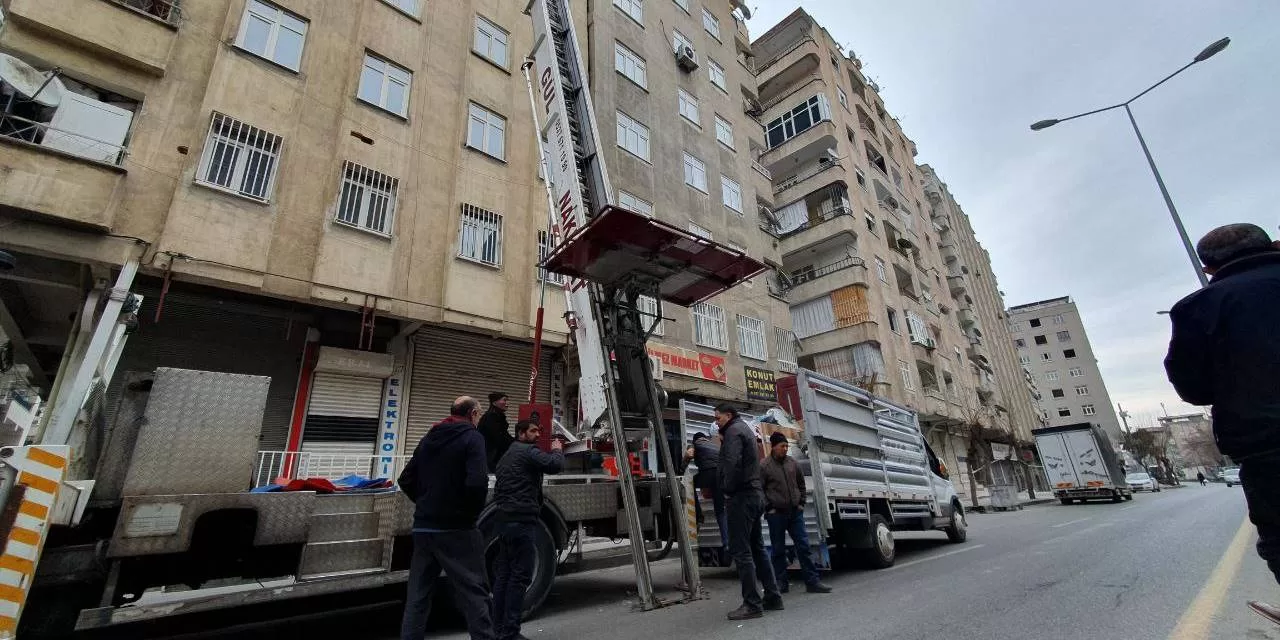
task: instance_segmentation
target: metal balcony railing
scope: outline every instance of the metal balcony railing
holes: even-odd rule
[[[172,25],[176,25],[180,17],[180,0],[106,0],[110,2],[148,14]]]
[[[0,136],[25,142],[60,151],[91,160],[118,165],[122,162],[126,152],[123,146],[106,142],[77,133],[63,130],[45,123],[35,121],[11,114],[0,114]]]
[[[799,226],[780,235],[779,238],[785,238],[799,233],[844,215],[852,215],[852,210],[848,207],[840,206],[821,213],[816,219],[810,218]]]
[[[753,160],[751,164],[753,169],[758,173],[768,180],[772,180],[771,172],[757,161]]]
[[[796,285],[815,280],[824,276],[832,274],[849,268],[865,266],[865,262],[862,258],[855,256],[847,256],[847,257],[829,264],[810,270],[793,272],[791,275],[791,281]]]

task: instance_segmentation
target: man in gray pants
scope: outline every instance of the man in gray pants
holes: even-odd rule
[[[759,453],[754,434],[739,417],[736,409],[725,403],[715,408],[715,418],[723,439],[718,467],[719,486],[725,497],[729,548],[739,575],[743,600],[742,605],[727,615],[731,621],[762,617],[764,610],[776,611],[784,608],[770,561],[765,552],[761,519],[764,509],[764,498],[761,481]],[[756,584],[757,580],[764,586],[763,600]]]

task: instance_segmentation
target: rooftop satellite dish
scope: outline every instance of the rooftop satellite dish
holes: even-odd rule
[[[53,72],[41,72],[22,60],[6,54],[0,54],[0,80],[23,96],[47,107],[57,107],[66,88]]]

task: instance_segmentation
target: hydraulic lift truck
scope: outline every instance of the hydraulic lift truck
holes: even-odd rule
[[[171,632],[223,623],[233,611],[237,620],[271,620],[305,599],[330,598],[394,586],[406,579],[413,505],[398,492],[363,495],[249,492],[268,379],[255,376],[161,368],[129,379],[114,420],[91,459],[73,457],[71,443],[87,441],[95,421],[76,419],[91,389],[103,389],[113,374],[137,297],[128,292],[139,263],[131,259],[110,288],[104,281],[82,317],[85,329],[50,403],[55,407],[37,445],[0,447],[0,640],[16,637],[20,615],[30,600],[34,624],[24,624],[23,638],[74,628],[136,637],[147,628]],[[687,587],[680,601],[703,597],[694,547],[693,497],[677,474],[662,418],[662,396],[644,345],[651,333],[637,304],[641,295],[688,307],[765,271],[765,265],[736,251],[616,205],[602,160],[586,73],[566,0],[533,0],[528,7],[536,42],[525,68],[535,120],[545,112],[545,125],[539,125],[551,226],[558,245],[540,267],[565,276],[569,323],[580,366],[580,422],[568,435],[569,467],[583,471],[548,478],[534,578],[525,602],[528,615],[544,601],[572,532],[629,539],[640,607],[646,610],[668,603],[654,594],[645,540],[676,541]],[[614,456],[617,474],[591,473],[582,458],[600,452]],[[658,452],[657,472],[635,472],[631,454],[645,447]],[[190,599],[149,601],[143,596],[174,584],[192,590]],[[521,406],[522,418],[537,413],[549,438],[552,428],[549,407]],[[493,505],[482,514],[479,527],[492,540]],[[235,589],[206,594],[213,585]]]

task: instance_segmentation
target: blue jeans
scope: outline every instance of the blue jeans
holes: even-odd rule
[[[819,575],[813,561],[802,508],[784,512],[768,513],[765,517],[769,527],[771,547],[771,558],[776,578],[780,586],[788,583],[787,568],[786,536],[790,535],[802,571],[802,575],[806,585],[812,585],[819,582]]]
[[[520,631],[524,597],[531,580],[535,562],[535,523],[519,522],[507,522],[499,525],[499,551],[495,566],[495,579],[493,589],[493,617],[497,640],[516,639]]]

